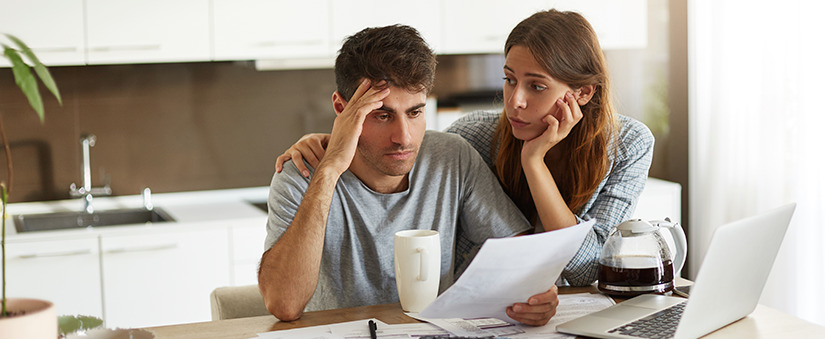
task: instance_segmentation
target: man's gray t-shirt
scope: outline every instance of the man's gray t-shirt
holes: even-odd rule
[[[397,231],[411,229],[430,229],[439,231],[442,251],[441,266],[441,292],[453,283],[455,235],[458,227],[474,242],[481,243],[487,238],[512,236],[532,229],[530,224],[503,191],[494,175],[473,148],[461,136],[427,130],[414,166],[409,174],[409,188],[403,192],[388,194],[377,193],[369,188],[348,170],[337,182],[330,207],[318,284],[306,310],[311,311],[398,302],[393,261],[393,238]],[[283,234],[291,224],[308,186],[309,179],[302,177],[290,161],[284,167],[283,171],[274,175],[270,186],[269,211],[265,249],[269,249]]]

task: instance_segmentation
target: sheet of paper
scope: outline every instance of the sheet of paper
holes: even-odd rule
[[[418,338],[424,336],[448,336],[451,334],[440,327],[427,323],[411,323],[407,324],[392,324],[383,326],[379,325],[376,332],[378,338]]]
[[[431,304],[420,313],[421,317],[429,319],[446,318],[493,318],[514,322],[505,313],[505,308],[517,302],[526,302],[529,297],[546,291],[554,284],[564,267],[576,253],[596,220],[591,220],[578,225],[555,231],[517,237],[494,239],[488,239],[460,278]]]
[[[453,318],[430,319],[426,318],[422,318],[416,313],[405,313],[409,316],[419,320],[428,322],[445,330],[454,336],[463,337],[509,337],[518,334],[525,333],[518,325],[509,323],[495,318],[477,318],[473,319]]]
[[[334,338],[353,339],[359,339],[370,338],[368,320],[355,321],[349,322],[332,324],[328,325],[331,332]],[[386,339],[394,339],[411,338],[407,335],[402,333],[381,333],[381,329],[385,329],[390,326],[376,319],[371,319],[376,322],[378,329],[376,332],[377,338]]]
[[[368,324],[369,320],[375,321],[379,328],[389,326],[376,318],[371,319],[367,319],[347,322],[285,330],[274,331],[262,333],[258,333],[257,337],[250,339],[338,339],[361,338],[369,338],[369,330]],[[394,336],[383,337],[379,335],[379,338],[409,338],[409,336],[400,337]]]
[[[332,333],[330,331],[328,326],[313,326],[315,327],[310,327],[286,330],[282,330],[262,333],[258,333],[258,336],[250,339],[295,339],[299,338],[316,339],[333,339]]]
[[[529,338],[567,338],[574,337],[556,331],[555,327],[559,324],[606,308],[614,304],[613,299],[601,294],[582,293],[578,294],[567,294],[559,296],[559,304],[556,315],[544,326],[539,327],[520,324],[511,324],[498,319],[490,318],[464,319],[457,318],[451,319],[429,319],[420,317],[417,313],[406,313],[407,315],[422,321],[429,322],[442,328],[455,336],[478,337],[503,337],[524,339]]]
[[[580,294],[571,294],[559,295],[559,304],[556,315],[544,326],[537,327],[525,325],[518,325],[525,333],[511,336],[511,338],[517,338],[521,339],[528,338],[571,338],[576,336],[560,333],[555,330],[556,326],[567,321],[604,309],[614,304],[612,299],[602,294],[582,293]]]

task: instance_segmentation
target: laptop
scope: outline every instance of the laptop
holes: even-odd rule
[[[678,297],[649,294],[638,296],[605,309],[558,325],[555,330],[564,333],[600,338],[697,338],[745,317],[755,309],[797,204],[791,203],[758,215],[740,220],[721,226],[715,231],[700,270],[692,287],[688,299]]]

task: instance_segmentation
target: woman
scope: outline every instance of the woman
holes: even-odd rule
[[[592,284],[597,278],[599,254],[610,229],[630,217],[639,195],[644,187],[652,157],[654,139],[648,128],[634,119],[616,114],[612,105],[606,62],[593,29],[579,13],[551,10],[536,13],[518,24],[509,35],[505,45],[505,55],[503,97],[505,107],[503,112],[476,112],[465,115],[446,130],[461,135],[475,147],[496,174],[508,195],[539,231],[558,230],[593,218],[597,222],[577,253],[564,270],[562,276],[569,284],[577,286]],[[276,170],[280,172],[282,163],[288,159],[304,159],[314,166],[323,154],[324,135],[308,135],[277,159]],[[457,268],[462,271],[477,246],[459,234],[457,246]],[[309,175],[301,161],[295,161],[300,170]]]

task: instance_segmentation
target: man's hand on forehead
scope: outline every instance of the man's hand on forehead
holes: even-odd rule
[[[362,78],[360,83],[359,84],[359,88],[365,81],[369,83],[370,89],[381,90],[387,89],[393,86],[394,86],[393,82],[389,80],[383,79],[374,79]]]
[[[366,116],[373,111],[383,106],[382,100],[388,96],[390,91],[385,81],[379,82],[374,87],[369,80],[364,79],[343,109],[335,119],[328,147],[324,157],[319,165],[319,169],[328,166],[335,170],[339,176],[348,169],[353,159]]]

